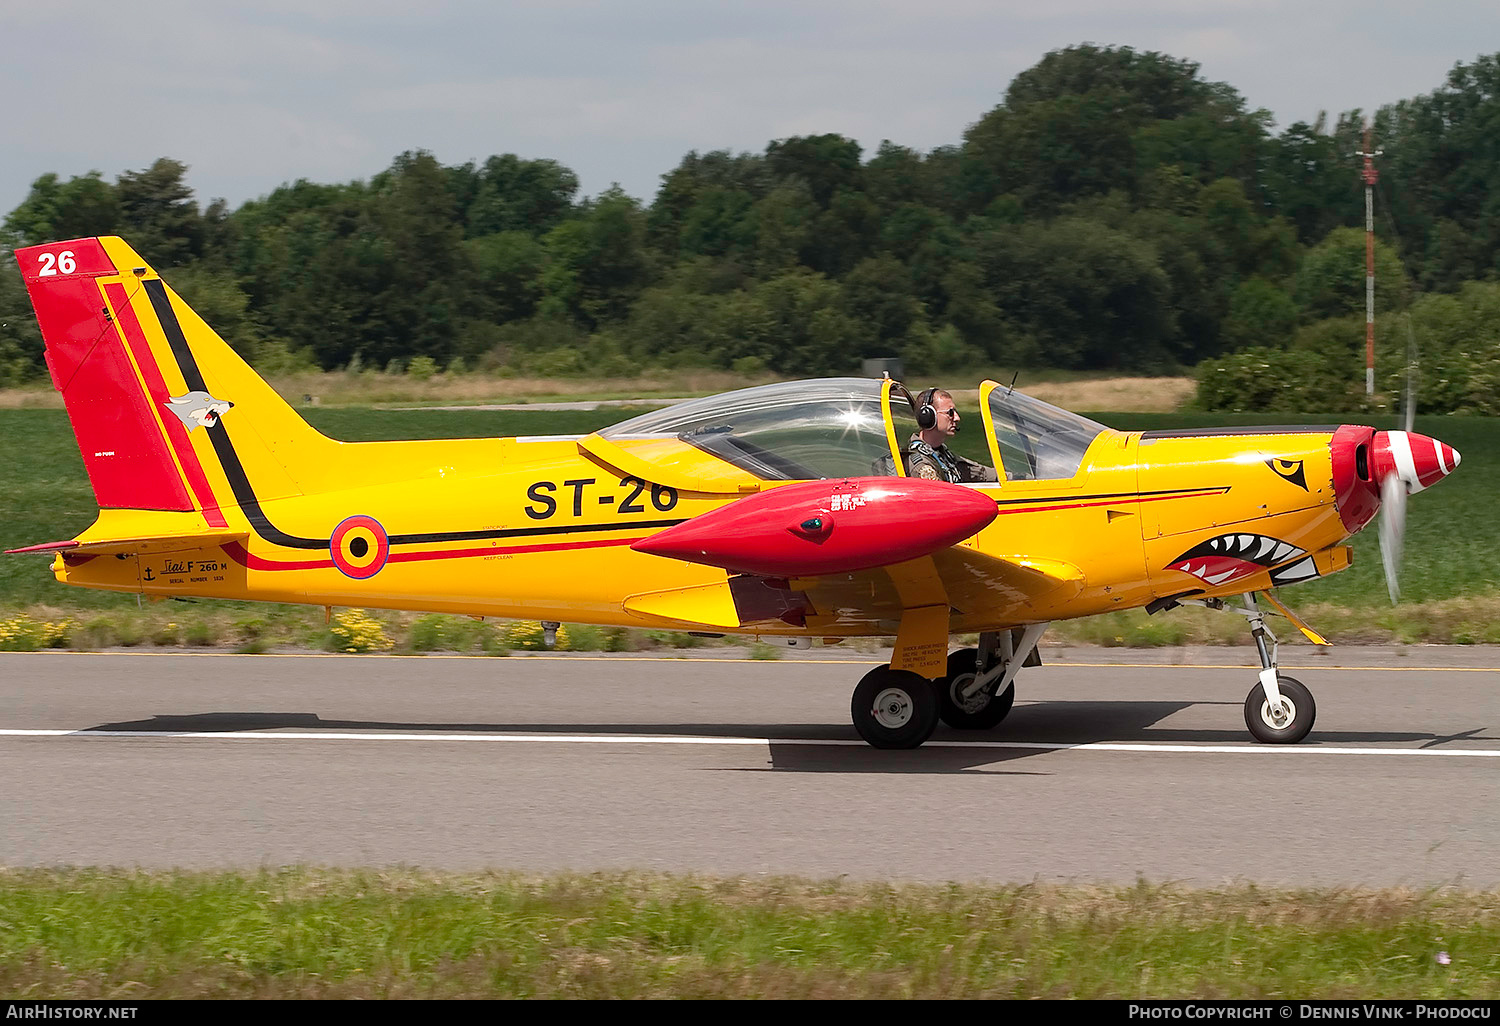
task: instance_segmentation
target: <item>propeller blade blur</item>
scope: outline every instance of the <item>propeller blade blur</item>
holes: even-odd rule
[[[1379,537],[1385,576],[1391,601],[1395,605],[1399,600],[1399,588],[1398,577],[1403,552],[1407,489],[1397,474],[1391,473],[1382,478],[1381,491],[1382,495],[1379,528]]]

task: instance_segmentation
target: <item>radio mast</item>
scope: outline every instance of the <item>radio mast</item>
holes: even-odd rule
[[[1368,119],[1364,123],[1363,148],[1357,155],[1363,157],[1362,179],[1365,185],[1366,241],[1366,310],[1367,314],[1366,335],[1366,394],[1372,396],[1374,392],[1374,273],[1373,202],[1373,189],[1378,180],[1378,174],[1372,161],[1384,151],[1372,150],[1370,125]]]

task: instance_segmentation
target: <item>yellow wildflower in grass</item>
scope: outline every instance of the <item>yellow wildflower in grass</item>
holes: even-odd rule
[[[546,650],[543,625],[538,621],[518,621],[511,624],[507,630],[506,635],[510,647],[514,649],[538,651]],[[558,625],[554,650],[563,651],[569,648],[568,634],[565,626]]]
[[[338,651],[357,653],[392,649],[395,643],[386,634],[380,621],[367,614],[361,609],[349,609],[335,615],[329,628]]]
[[[63,647],[67,645],[72,632],[78,623],[69,616],[58,622],[39,621],[24,613],[15,613],[0,620],[0,650],[15,651],[34,651],[42,648]]]
[[[69,616],[57,622],[47,621],[40,626],[40,642],[43,647],[52,648],[67,647],[73,633],[79,625],[78,621]]]

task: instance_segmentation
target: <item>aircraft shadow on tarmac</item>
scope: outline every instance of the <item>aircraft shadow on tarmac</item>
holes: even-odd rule
[[[422,733],[646,735],[676,737],[770,738],[771,765],[762,769],[739,769],[731,772],[949,773],[1057,754],[1055,748],[994,748],[983,742],[1034,743],[1041,745],[1070,745],[1104,741],[1150,744],[1250,744],[1238,714],[1239,702],[1158,702],[1039,701],[1020,703],[1000,727],[986,732],[963,732],[940,726],[932,740],[959,744],[930,745],[911,751],[881,751],[862,745],[818,745],[818,741],[859,741],[850,725],[711,723],[445,723],[325,719],[314,713],[270,712],[221,712],[155,716],[149,719],[103,724],[91,730],[174,733],[297,730]],[[1411,731],[1378,732],[1315,729],[1306,744],[1335,746],[1366,743],[1409,744],[1431,747],[1449,742],[1500,740],[1482,726],[1448,735]],[[1224,707],[1224,729],[1157,726],[1168,716],[1201,705]],[[1028,771],[1044,774],[1043,763]]]

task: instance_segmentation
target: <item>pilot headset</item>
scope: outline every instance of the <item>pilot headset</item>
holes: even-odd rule
[[[936,388],[930,388],[920,393],[917,398],[916,420],[919,429],[926,430],[931,428],[935,425],[937,417],[933,404]]]

